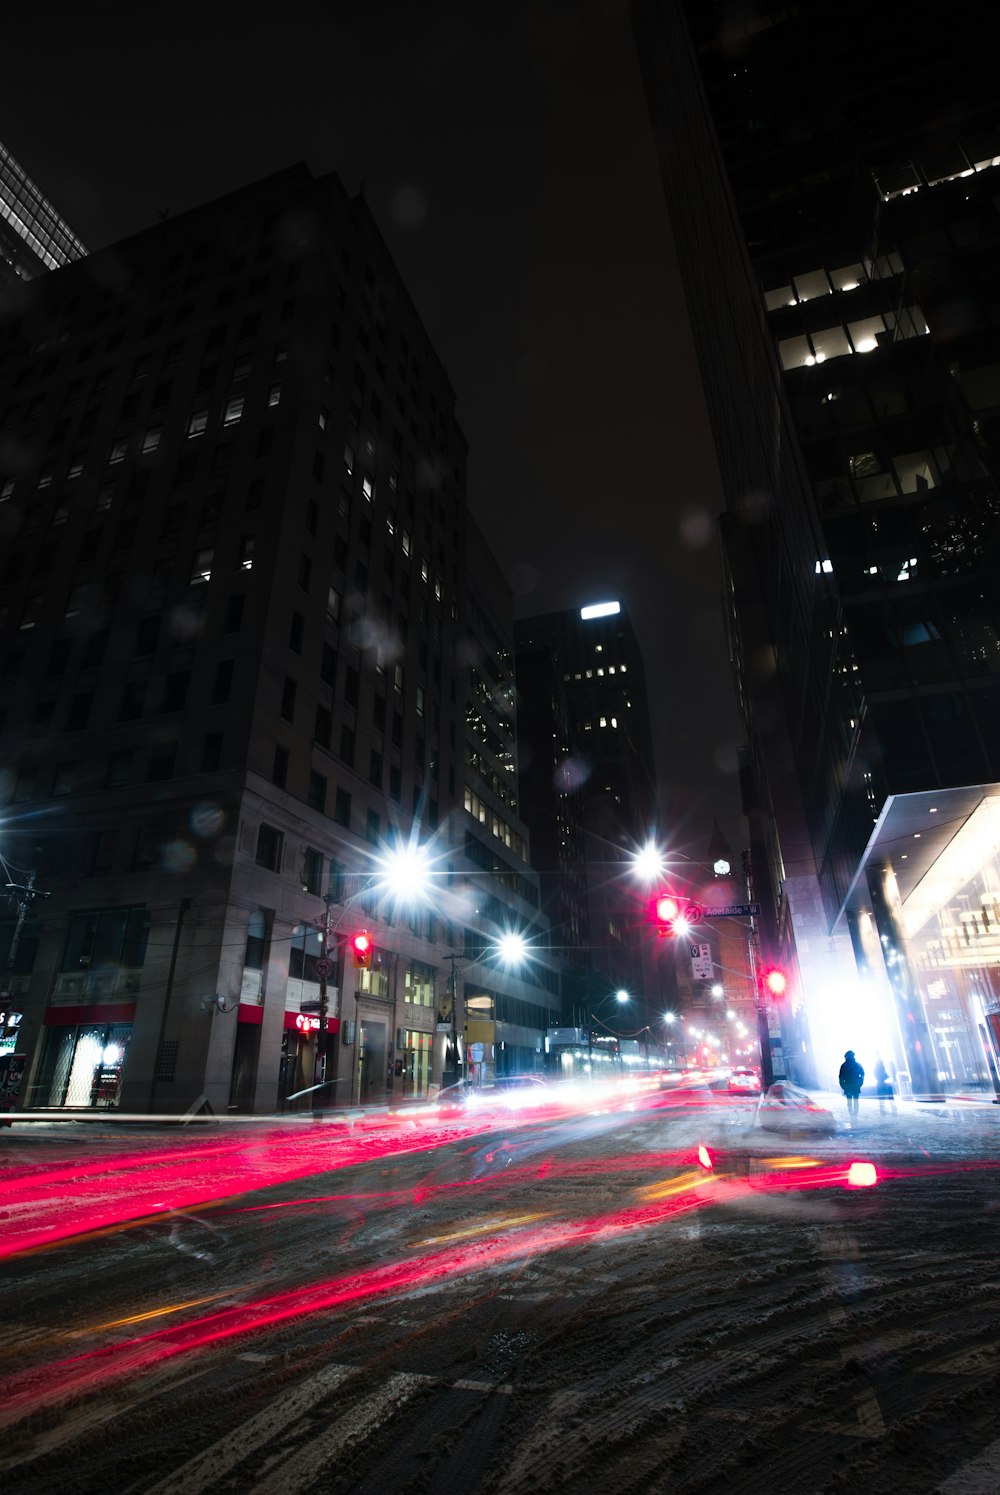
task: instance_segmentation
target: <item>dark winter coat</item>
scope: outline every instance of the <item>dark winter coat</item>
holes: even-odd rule
[[[856,1059],[845,1060],[839,1070],[838,1079],[842,1090],[846,1096],[859,1096],[864,1080],[864,1069]]]

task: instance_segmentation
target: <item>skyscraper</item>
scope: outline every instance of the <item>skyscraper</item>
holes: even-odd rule
[[[526,767],[521,780],[523,817],[545,854],[538,860],[550,915],[566,941],[568,958],[598,974],[606,992],[625,987],[642,1000],[642,1017],[658,992],[661,974],[651,961],[637,890],[629,875],[631,855],[656,831],[655,768],[643,664],[635,634],[623,603],[615,600],[519,620],[516,624],[519,737]]]
[[[84,256],[87,250],[62,218],[27,175],[4,145],[0,141],[0,284],[32,279],[46,271],[58,268]]]
[[[484,542],[467,528],[464,438],[455,418],[455,395],[364,200],[298,165],[154,227],[10,295],[0,327],[0,527],[6,540],[0,580],[0,763],[4,805],[0,853],[51,895],[33,906],[11,971],[29,1069],[23,1096],[31,1105],[183,1110],[203,1097],[218,1111],[309,1104],[313,1085],[339,1102],[378,1099],[390,1088],[419,1096],[465,1066],[463,996],[489,994],[499,1035],[520,1064],[535,1059],[559,997],[558,975],[534,965],[515,976],[492,961],[492,937],[514,924],[542,944],[527,838],[510,796],[514,725],[483,712],[477,682],[511,667],[510,595],[494,583]],[[435,861],[428,897],[414,910],[379,895],[373,881],[388,847],[429,841]],[[324,1076],[316,1039],[324,990],[329,1011]],[[354,962],[349,938],[364,929],[373,942],[370,960]],[[11,918],[0,923],[0,961],[14,932]],[[488,722],[486,749],[472,729]]]
[[[925,1095],[947,1084],[987,1085],[1000,1051],[1000,946],[996,941],[996,782],[1000,774],[1000,609],[991,569],[1000,516],[1000,331],[996,199],[1000,146],[992,65],[998,21],[970,5],[755,6],[636,0],[635,36],[726,496],[723,524],[733,641],[749,744],[743,772],[765,946],[797,970],[783,1020],[805,1074],[830,1066],[846,1045],[892,1052],[906,1082]]]

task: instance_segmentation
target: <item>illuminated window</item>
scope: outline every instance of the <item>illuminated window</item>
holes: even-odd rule
[[[240,555],[240,564],[242,569],[250,571],[253,565],[253,557],[255,542],[255,536],[244,536],[241,542]]]
[[[806,274],[793,277],[795,288],[799,302],[803,302],[833,293],[825,270],[819,269]]]
[[[374,492],[372,479],[366,474],[362,480],[362,491],[365,501],[369,503],[373,502],[373,492]]]
[[[203,434],[207,427],[208,413],[207,409],[202,409],[192,413],[189,419],[187,430],[187,435],[189,439]]]
[[[885,331],[885,324],[882,316],[876,316],[848,324],[848,331],[856,353],[863,353],[874,351],[878,346],[877,337]]]
[[[119,463],[124,459],[127,449],[128,443],[128,438],[120,438],[114,442],[110,451],[108,458],[108,464],[111,465]]]
[[[240,422],[244,405],[244,399],[242,395],[233,398],[228,401],[224,409],[222,423],[223,427],[230,427]]]
[[[141,449],[142,453],[151,453],[157,449],[160,442],[162,431],[161,427],[154,427],[147,430],[144,434]]]
[[[191,585],[206,583],[210,580],[214,554],[214,548],[205,548],[196,552],[194,563],[190,580]]]

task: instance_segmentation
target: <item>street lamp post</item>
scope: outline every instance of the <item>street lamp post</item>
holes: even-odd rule
[[[597,1014],[607,1001],[614,1000],[622,1007],[631,1001],[631,995],[623,989],[619,989],[618,991],[607,996],[589,1013],[588,1022],[588,1063],[592,1079],[593,1077],[593,1023],[597,1018]],[[620,1045],[621,1040],[620,1036],[607,1029],[618,1041],[618,1050],[619,1068],[623,1068],[623,1063]]]

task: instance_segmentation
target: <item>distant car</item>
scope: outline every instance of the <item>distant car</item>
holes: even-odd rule
[[[754,1122],[763,1128],[782,1131],[833,1132],[837,1130],[837,1124],[832,1113],[812,1100],[808,1093],[789,1081],[781,1081],[773,1083],[759,1100]]]
[[[511,1110],[543,1104],[552,1098],[549,1085],[542,1076],[531,1074],[497,1077],[493,1084],[470,1089],[468,1104],[472,1106],[502,1106]]]
[[[553,1098],[549,1085],[541,1075],[500,1076],[491,1084],[480,1085],[465,1079],[440,1091],[432,1104],[441,1113],[450,1113],[501,1108],[513,1110],[544,1104]]]
[[[750,1067],[733,1068],[728,1079],[728,1090],[732,1093],[760,1095],[761,1087],[761,1081],[756,1071]]]

